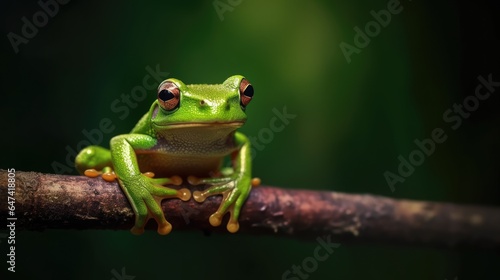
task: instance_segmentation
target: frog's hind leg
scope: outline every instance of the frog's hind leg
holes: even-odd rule
[[[238,219],[240,214],[240,210],[248,194],[249,188],[244,195],[242,193],[246,191],[241,191],[236,188],[236,183],[233,177],[203,178],[198,178],[194,176],[188,176],[188,182],[192,185],[208,184],[210,187],[202,191],[194,191],[193,194],[194,201],[201,202],[205,201],[207,197],[219,194],[222,194],[222,201],[217,211],[210,216],[209,221],[212,226],[219,226],[225,213],[229,212],[230,214],[229,220],[227,226],[229,232],[234,233],[238,231],[239,227]],[[255,178],[249,183],[253,186],[260,184],[260,179]]]
[[[80,174],[83,174],[89,177],[96,177],[101,175],[103,179],[109,182],[114,181],[116,177],[112,167],[111,153],[110,150],[99,146],[89,146],[80,151],[75,160],[75,165]]]
[[[202,191],[197,191],[193,192],[193,198],[198,202],[203,202],[208,197],[213,195],[222,194],[223,198],[218,210],[210,216],[209,221],[212,226],[218,226],[222,223],[222,218],[226,212],[230,212],[230,219],[227,228],[230,232],[234,232],[238,231],[239,227],[238,220],[239,211],[235,212],[234,206],[232,203],[227,203],[231,194],[231,192],[234,188],[234,179],[230,177],[212,178],[206,178],[202,179],[192,176],[188,176],[188,182],[192,185],[207,184],[212,186]],[[234,200],[231,198],[231,202]]]

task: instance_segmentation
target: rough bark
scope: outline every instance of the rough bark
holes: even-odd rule
[[[500,209],[484,207],[420,201],[399,200],[373,195],[362,195],[323,191],[297,190],[262,186],[253,189],[241,213],[239,234],[265,234],[305,239],[314,239],[321,236],[329,236],[334,242],[373,243],[394,245],[400,244],[458,248],[476,248],[500,250]],[[128,202],[117,183],[109,183],[99,178],[89,178],[82,176],[69,176],[16,171],[15,208],[16,228],[30,230],[59,229],[110,229],[117,230],[130,229],[134,221],[134,215]],[[177,199],[167,199],[162,201],[162,206],[168,220],[172,223],[174,231],[185,229],[225,232],[226,216],[222,226],[215,228],[209,225],[208,218],[218,207],[221,197],[210,197],[202,204],[193,201],[183,202]],[[0,219],[5,220],[10,217],[7,202],[7,171],[0,169]],[[148,225],[152,230],[157,225],[151,220]]]

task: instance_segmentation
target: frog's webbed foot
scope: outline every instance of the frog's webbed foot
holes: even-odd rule
[[[179,190],[162,186],[168,184],[178,186],[182,184],[182,178],[178,176],[173,176],[169,178],[154,178],[155,174],[152,172],[146,172],[133,177],[133,178],[119,179],[111,167],[104,167],[100,172],[95,169],[88,169],[84,171],[84,175],[94,178],[100,176],[106,181],[111,182],[118,179],[120,185],[129,199],[135,214],[135,224],[131,231],[134,234],[139,235],[144,232],[144,228],[149,219],[154,218],[157,222],[158,226],[157,230],[159,234],[164,235],[168,234],[172,228],[171,224],[167,221],[161,207],[161,200],[168,198],[178,198],[187,202],[191,197],[191,191],[185,188]]]
[[[175,189],[163,186],[167,184],[178,185],[182,184],[182,179],[177,176],[170,178],[152,178],[147,175],[151,175],[140,174],[127,180],[120,180],[120,185],[124,190],[130,202],[135,213],[135,224],[131,231],[134,234],[138,235],[143,233],[146,224],[150,218],[154,218],[158,225],[158,233],[162,235],[168,234],[172,228],[171,224],[167,221],[161,207],[161,201],[166,198],[178,198],[187,202],[191,197],[191,191],[185,188],[179,189]]]
[[[191,185],[207,184],[212,186],[203,191],[193,191],[193,198],[198,202],[203,202],[206,198],[210,196],[222,194],[223,198],[218,210],[210,216],[209,221],[212,226],[219,226],[222,222],[223,216],[228,212],[231,214],[227,226],[227,230],[232,233],[239,231],[239,224],[238,220],[241,208],[249,194],[253,180],[251,180],[249,176],[239,175],[233,175],[232,176],[216,178],[211,178],[201,179],[190,175],[187,179]]]

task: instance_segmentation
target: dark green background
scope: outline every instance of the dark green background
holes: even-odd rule
[[[21,35],[23,15],[30,19],[41,7],[34,1],[2,1],[1,6],[2,24],[1,141],[0,168],[54,173],[51,165],[54,161],[65,163],[66,146],[74,148],[84,137],[81,130],[97,129],[100,119],[109,118],[115,126],[113,133],[104,134],[104,146],[114,134],[127,133],[155,99],[155,90],[122,120],[109,108],[113,101],[142,83],[146,66],[156,67],[187,83],[220,83],[233,74],[244,74],[255,86],[255,97],[248,109],[249,120],[241,131],[254,137],[270,123],[274,108],[298,115],[283,131],[276,134],[254,160],[254,173],[267,185],[383,195],[390,197],[500,206],[498,161],[500,137],[499,90],[486,99],[456,131],[443,120],[443,113],[474,93],[478,76],[492,74],[494,80],[500,80],[500,46],[498,12],[492,1],[401,1],[402,12],[392,16],[390,23],[347,63],[339,45],[342,41],[353,45],[354,26],[362,28],[373,19],[369,11],[386,9],[388,1],[285,1],[247,0],[224,13],[222,22],[211,1],[74,1],[61,7],[57,14],[15,53],[7,38],[9,31]],[[71,231],[17,232],[17,279],[112,279],[112,269],[119,271],[123,268],[137,279],[234,279],[280,279],[286,270],[312,255],[317,243],[265,236],[217,235],[206,237],[200,232],[174,232],[166,238],[150,231],[138,238],[125,231]],[[436,249],[342,244],[308,279],[493,279],[500,277],[498,253],[469,251],[461,252]],[[397,172],[399,154],[406,158],[416,147],[413,140],[428,138],[435,127],[443,128],[448,138],[392,193],[383,176],[385,171]],[[7,250],[2,239],[2,259]],[[1,275],[8,266],[3,261]]]

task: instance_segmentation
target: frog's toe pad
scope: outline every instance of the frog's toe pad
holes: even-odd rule
[[[101,172],[100,172],[95,169],[87,169],[84,171],[84,175],[88,177],[94,178],[99,176],[100,174],[101,176]]]
[[[231,233],[236,233],[239,229],[239,225],[238,221],[234,220],[230,220],[227,225],[227,230]]]
[[[191,192],[190,190],[186,188],[183,188],[178,190],[178,197],[183,201],[188,201],[191,197]]]
[[[216,227],[221,225],[223,216],[218,212],[216,212],[209,217],[209,222],[212,226]],[[237,220],[233,218],[232,214],[231,216],[228,223],[226,227],[229,232],[232,233],[236,233],[239,229],[239,224]]]
[[[206,200],[207,196],[205,196],[205,193],[201,191],[194,191],[193,193],[193,197],[195,201],[200,202],[202,202]]]
[[[261,179],[257,177],[256,177],[252,179],[251,182],[252,187],[256,187],[260,186],[261,182]]]
[[[157,230],[158,234],[162,235],[166,235],[170,233],[172,229],[172,225],[168,222],[162,224],[158,224],[158,228]]]
[[[173,176],[171,177],[170,178],[171,182],[170,183],[177,186],[181,185],[183,181],[181,177],[179,176]]]
[[[222,221],[222,215],[221,215],[217,212],[216,212],[209,217],[209,221],[212,226],[216,227],[220,225]]]
[[[187,179],[188,183],[192,185],[200,185],[198,184],[202,183],[202,179],[199,178],[191,175],[192,176],[188,176]]]
[[[104,168],[103,171],[98,171],[95,169],[87,169],[84,171],[84,175],[88,177],[94,178],[99,176],[100,175],[104,180],[108,182],[112,182],[116,180],[117,177],[113,170],[108,167],[106,168]]]
[[[106,181],[108,182],[112,182],[116,180],[117,176],[116,175],[112,170],[111,172],[107,172],[102,174],[102,178]]]

